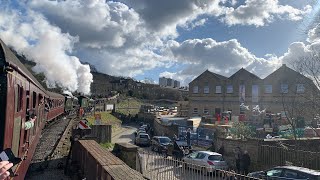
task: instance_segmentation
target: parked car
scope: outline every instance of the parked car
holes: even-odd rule
[[[191,147],[189,147],[186,141],[183,141],[178,140],[174,141],[175,142],[169,144],[166,152],[166,155],[172,156],[176,158],[181,159],[185,156],[191,153],[192,151]]]
[[[166,153],[167,149],[168,149],[168,145],[171,144],[172,144],[172,142],[170,138],[165,136],[154,136],[151,141],[151,150],[156,151],[154,152],[159,152],[167,154]]]
[[[146,133],[139,133],[135,139],[135,144],[141,146],[141,145],[148,146],[150,145],[150,138],[148,134]]]
[[[196,151],[184,157],[182,160],[184,163],[184,167],[187,168],[191,168],[196,169],[202,171],[202,173],[206,174],[208,173],[215,172],[215,170],[227,170],[228,168],[227,162],[226,162],[221,154],[215,152],[207,151]]]
[[[143,125],[138,129],[142,128],[146,130],[144,131],[148,131],[149,128],[148,125],[145,124]]]
[[[135,135],[136,136],[140,133],[148,133],[145,131],[146,130],[141,128],[140,130],[140,128],[136,130]]]
[[[291,180],[295,179],[296,180],[300,179],[311,180],[320,180],[320,172],[306,168],[294,166],[280,166],[264,171],[260,171],[249,173],[248,176],[257,178],[271,180],[276,179],[287,180]]]

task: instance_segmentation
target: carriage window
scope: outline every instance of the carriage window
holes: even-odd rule
[[[32,99],[33,97],[33,102],[32,107],[35,108],[36,106],[36,99],[37,95],[36,92],[33,92]]]
[[[26,91],[26,111],[27,113],[30,107],[29,104],[30,103],[29,100],[30,102],[29,97],[29,91]]]
[[[38,99],[39,105],[42,104],[43,104],[44,98],[43,100],[44,96],[43,98],[42,94],[39,94]]]
[[[15,90],[15,108],[16,112],[20,112],[22,108],[22,104],[23,92],[23,87],[22,87],[18,85],[17,86]]]

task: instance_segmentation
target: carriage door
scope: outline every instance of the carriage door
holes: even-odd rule
[[[29,131],[24,129],[22,129],[23,135],[22,140],[23,138],[22,147],[22,152],[24,152],[24,153],[28,150],[29,146]],[[29,116],[31,115],[29,115],[30,111],[29,113],[30,107],[30,93],[29,89],[27,89],[29,87],[26,87],[26,91],[25,90],[26,99],[25,97],[26,101],[25,112],[26,115],[25,122],[29,120]]]
[[[19,85],[15,85],[14,88],[15,98],[14,96],[15,106],[14,125],[12,141],[12,150],[15,155],[18,156],[20,144],[20,140],[22,119],[22,105],[23,91],[23,87]]]

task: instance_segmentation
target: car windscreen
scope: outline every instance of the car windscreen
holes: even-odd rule
[[[169,138],[165,137],[161,138],[159,138],[160,143],[169,143],[171,140]]]
[[[149,138],[148,135],[140,135],[140,138],[147,139]]]
[[[221,161],[222,160],[222,156],[220,155],[210,155],[208,158],[208,160],[215,161]]]

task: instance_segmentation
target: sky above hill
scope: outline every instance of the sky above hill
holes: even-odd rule
[[[294,1],[290,0],[145,0],[120,0],[116,1],[90,0],[56,1],[50,0],[5,0],[0,2],[0,38],[20,53],[28,57],[37,63],[36,72],[45,72],[49,85],[58,84],[71,91],[77,90],[85,93],[89,93],[92,76],[89,71],[89,67],[79,62],[87,62],[95,66],[98,71],[111,75],[130,77],[140,80],[147,78],[152,79],[156,82],[160,76],[170,77],[181,81],[183,85],[187,85],[190,81],[208,69],[213,72],[226,76],[230,76],[242,67],[263,78],[286,62],[289,67],[292,62],[302,56],[306,56],[319,48],[319,13],[320,5],[317,1],[303,0]]]

